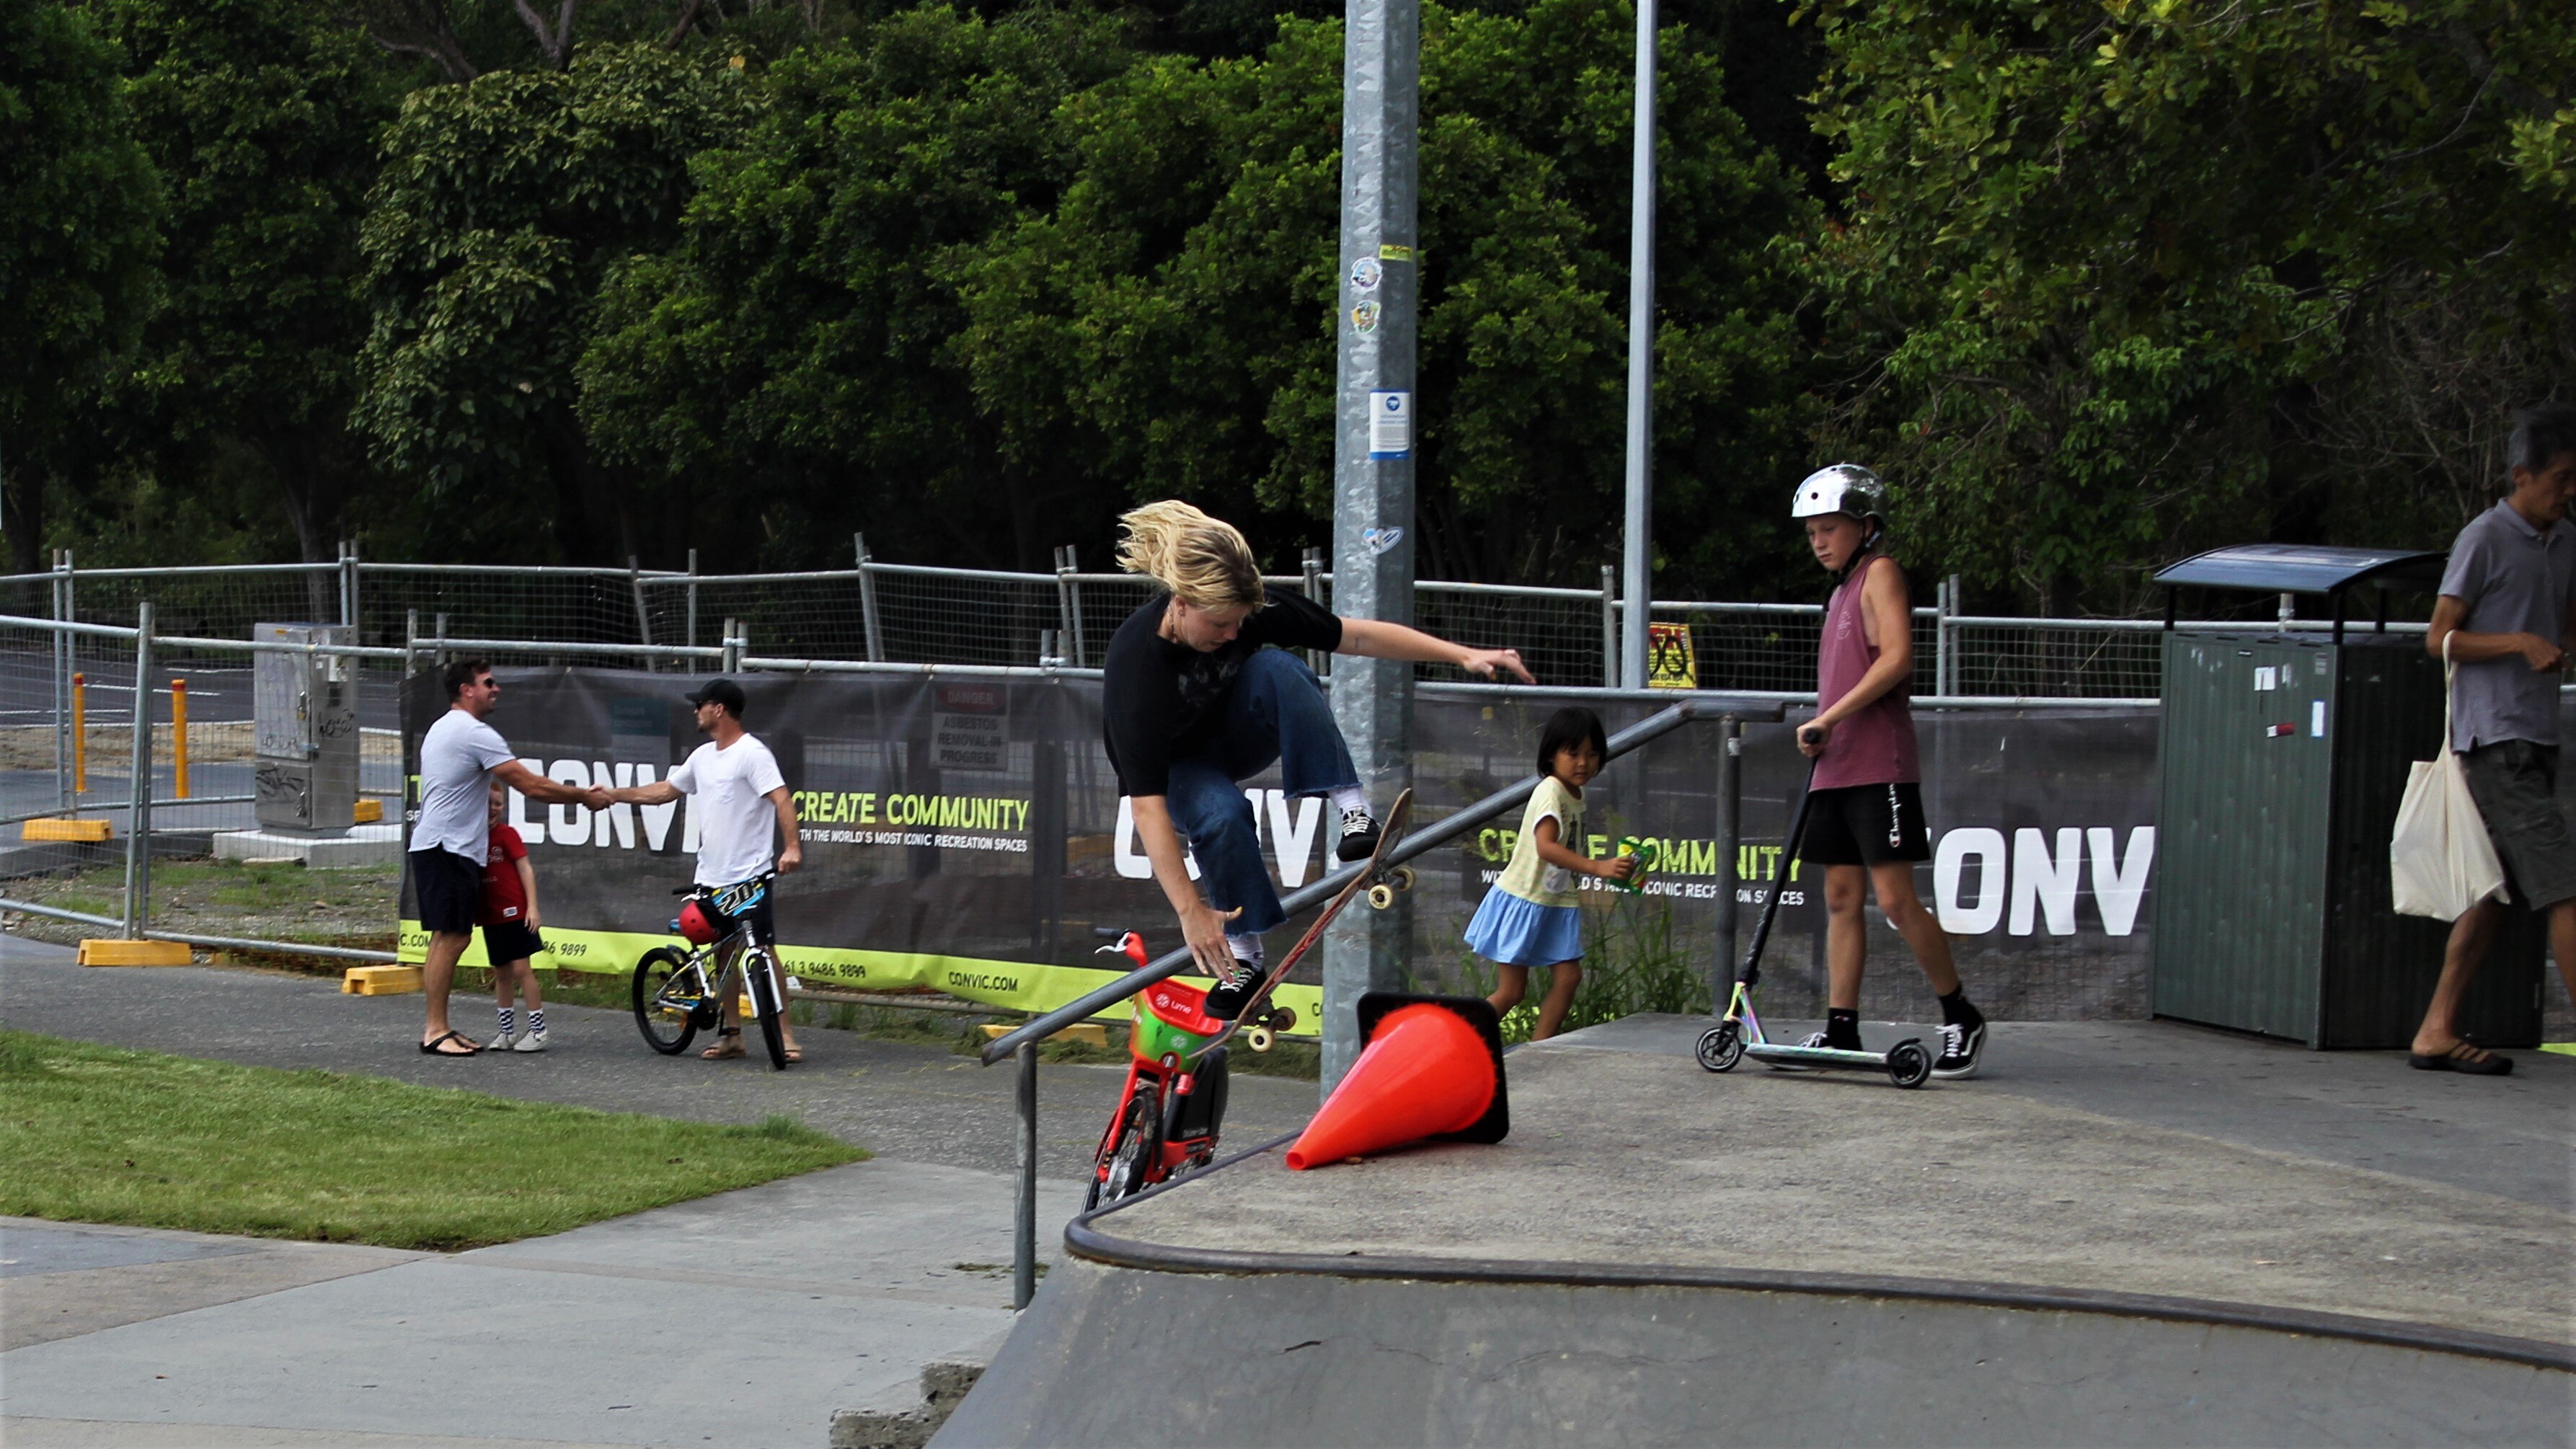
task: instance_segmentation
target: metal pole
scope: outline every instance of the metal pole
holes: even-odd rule
[[[1059,611],[1059,645],[1067,662],[1076,667],[1083,666],[1077,585],[1072,582],[1071,575],[1076,571],[1074,546],[1066,545],[1055,549]]]
[[[1015,1052],[1017,1068],[1016,1095],[1017,1129],[1015,1140],[1015,1192],[1013,1308],[1025,1309],[1033,1298],[1036,1282],[1037,1152],[1037,1083],[1038,1043],[1033,1040],[1020,1043]]]
[[[416,655],[419,634],[419,611],[416,607],[406,608],[403,671],[406,678],[419,670]]]
[[[1302,550],[1300,567],[1302,592],[1308,600],[1328,608],[1322,577],[1327,567],[1325,551],[1311,546]],[[1329,680],[1331,673],[1331,655],[1327,651],[1309,650],[1309,663],[1320,678]]]
[[[359,623],[359,578],[357,545],[352,540],[343,540],[340,545],[340,564],[341,624],[355,628]]]
[[[1603,688],[1620,688],[1619,647],[1618,573],[1613,566],[1603,565],[1601,569],[1603,677]]]
[[[1734,943],[1738,919],[1739,858],[1742,809],[1741,773],[1742,725],[1736,716],[1726,715],[1719,723],[1718,810],[1717,834],[1718,888],[1714,933],[1717,950],[1711,965],[1712,1014],[1723,1014],[1729,1002],[1735,964]]]
[[[693,548],[688,551],[687,571],[691,581],[685,585],[685,623],[686,633],[685,644],[693,649],[696,645],[698,614],[698,586],[694,578],[699,573],[698,550]]]
[[[1343,107],[1333,559],[1334,609],[1346,616],[1410,625],[1414,616],[1415,390],[1418,296],[1419,0],[1350,0],[1346,8]],[[1355,1003],[1364,992],[1404,987],[1412,899],[1408,893],[1393,910],[1344,913],[1324,940],[1321,1089],[1328,1094],[1359,1053]],[[1371,801],[1381,810],[1409,783],[1413,671],[1410,663],[1354,658],[1337,661],[1330,686],[1334,712]]]
[[[630,589],[638,623],[638,642],[648,648],[653,644],[649,613],[641,579],[639,559],[634,555],[629,556]],[[658,663],[651,654],[643,656],[647,672],[658,672]]]
[[[55,682],[56,760],[58,808],[72,809],[78,795],[73,784],[72,682],[77,663],[74,653],[74,637],[65,630],[54,634]],[[72,618],[72,553],[69,549],[57,550],[53,618],[68,623]]]
[[[1955,610],[1948,583],[1945,579],[1936,586],[1936,615],[1935,690],[1946,697],[1949,693],[1949,676],[1951,660],[1951,632],[1950,619]]]
[[[1627,617],[1624,622],[1621,680],[1623,687],[1642,690],[1646,684],[1651,597],[1651,506],[1655,173],[1656,0],[1637,0],[1634,74],[1628,388],[1624,554]]]
[[[190,778],[188,746],[187,680],[183,677],[175,677],[171,680],[174,774],[173,799],[184,800],[190,797]]]
[[[134,703],[130,716],[130,789],[122,939],[139,940],[149,927],[150,847],[152,780],[150,682],[154,605],[147,600],[138,605],[138,631],[135,641]]]
[[[1955,697],[1961,692],[1964,645],[1950,656],[1948,672],[1941,685],[1944,696]],[[1948,592],[1952,614],[1964,612],[1963,576],[1954,572],[1948,579]]]
[[[727,674],[738,672],[740,668],[741,649],[738,641],[739,620],[728,615],[723,624],[723,637],[720,641],[720,669]]]
[[[884,662],[885,657],[878,606],[870,566],[871,561],[863,534],[853,534],[861,594],[867,662]]]

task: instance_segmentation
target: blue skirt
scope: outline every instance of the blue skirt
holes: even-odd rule
[[[1544,906],[1521,898],[1497,886],[1489,890],[1465,933],[1466,944],[1480,956],[1501,964],[1526,967],[1547,966],[1581,957],[1580,909],[1574,906]]]

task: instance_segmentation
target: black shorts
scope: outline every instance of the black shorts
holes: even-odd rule
[[[773,906],[775,880],[758,891],[757,901],[732,913],[722,910],[718,903],[727,892],[741,889],[741,885],[722,887],[698,887],[704,894],[702,907],[723,933],[729,934],[738,924],[746,929],[752,943],[767,948],[775,945]]]
[[[464,857],[439,847],[408,852],[409,869],[424,930],[440,934],[470,934],[481,911],[483,869]]]
[[[521,921],[509,921],[481,926],[487,959],[494,967],[532,958],[545,950],[539,933]]]
[[[1921,862],[1932,857],[1918,783],[1905,783],[1849,786],[1815,791],[1798,857],[1806,863],[1817,865],[1874,865],[1886,862]]]

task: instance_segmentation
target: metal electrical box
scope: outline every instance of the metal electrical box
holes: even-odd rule
[[[360,737],[356,710],[356,661],[344,655],[263,650],[254,656],[254,788],[256,821],[261,829],[315,835],[344,833],[353,823],[359,788]],[[341,625],[263,623],[254,626],[254,640],[304,645],[355,644],[355,629]]]
[[[2407,1045],[2430,1000],[2451,925],[2393,911],[2388,840],[2413,762],[2433,756],[2442,735],[2444,675],[2417,633],[2343,633],[2246,628],[2169,629],[2164,635],[2159,824],[2152,995],[2156,1015],[2298,1040],[2316,1048],[2392,1048]],[[2535,1046],[2542,1032],[2543,923],[2530,912],[2512,909],[2464,1005],[2463,1028],[2482,1045]]]

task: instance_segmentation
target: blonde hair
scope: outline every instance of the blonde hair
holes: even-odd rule
[[[1265,602],[1260,570],[1248,543],[1239,529],[1180,500],[1162,500],[1130,511],[1120,518],[1123,534],[1116,553],[1122,570],[1152,577],[1181,601],[1199,609],[1247,608],[1258,612]]]

